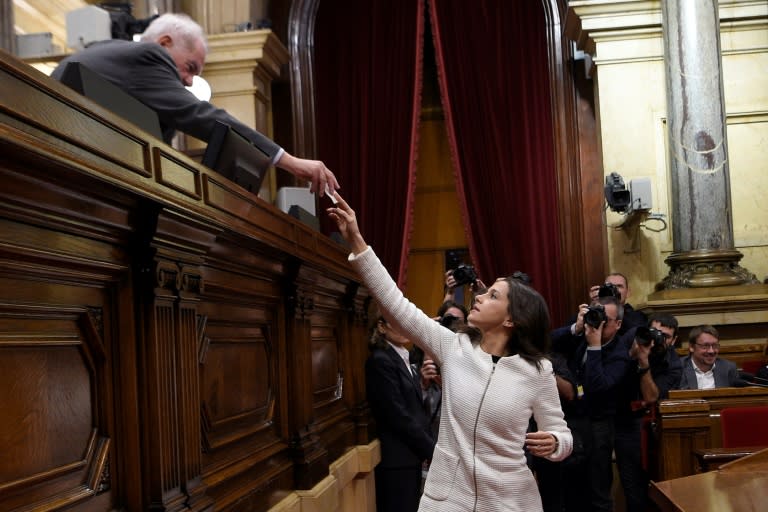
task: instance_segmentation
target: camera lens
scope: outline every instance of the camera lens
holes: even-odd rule
[[[603,322],[607,319],[604,306],[598,304],[598,305],[589,306],[583,318],[585,323],[590,326],[594,328],[598,328],[602,322]]]

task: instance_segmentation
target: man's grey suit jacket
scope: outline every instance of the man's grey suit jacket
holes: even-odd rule
[[[208,142],[217,121],[230,125],[266,153],[273,161],[282,148],[257,131],[242,123],[222,109],[217,108],[207,101],[200,101],[184,86],[175,64],[170,55],[163,47],[155,43],[136,42],[116,39],[93,43],[85,49],[63,60],[50,75],[59,81],[68,62],[79,62],[117,86],[156,112],[159,118],[165,142],[170,143],[176,129],[202,140]]]
[[[713,368],[716,388],[735,386],[738,380],[738,372],[736,364],[730,361],[718,357]],[[698,389],[698,385],[690,355],[682,360],[683,371],[679,389]]]

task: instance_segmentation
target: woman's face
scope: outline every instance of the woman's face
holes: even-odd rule
[[[462,322],[466,322],[466,319],[463,312],[459,309],[455,307],[450,307],[445,311],[444,316],[449,315],[450,315],[457,318]]]
[[[509,302],[508,298],[509,286],[506,280],[502,279],[497,279],[483,294],[476,296],[475,301],[469,313],[467,320],[468,324],[483,330],[487,330],[499,326],[506,320],[511,320],[508,312]]]
[[[380,321],[378,327],[379,331],[387,340],[393,344],[397,345],[402,346],[406,345],[410,343],[409,339],[402,335],[391,326],[391,325],[384,321]]]

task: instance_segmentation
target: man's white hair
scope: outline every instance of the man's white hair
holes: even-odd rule
[[[204,32],[201,26],[186,14],[170,13],[166,13],[153,20],[141,36],[141,42],[157,42],[163,35],[169,35],[173,38],[179,38],[184,41],[187,45],[192,46],[196,40],[202,41],[207,54],[208,49],[207,40]]]

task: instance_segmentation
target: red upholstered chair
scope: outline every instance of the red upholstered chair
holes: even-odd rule
[[[748,360],[742,362],[742,370],[755,376],[759,370],[768,363],[768,360]]]
[[[735,407],[722,409],[720,414],[722,435],[722,448],[735,448],[757,446],[768,446],[768,406],[756,406],[754,407]]]

